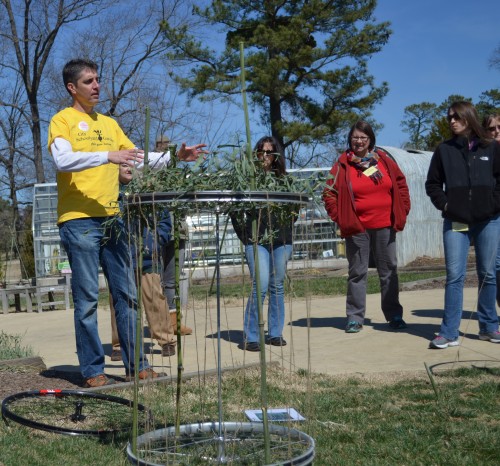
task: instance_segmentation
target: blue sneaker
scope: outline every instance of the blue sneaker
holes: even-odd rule
[[[360,323],[353,321],[349,321],[347,324],[345,331],[347,333],[357,333],[361,331],[362,330],[362,326]]]
[[[450,346],[450,347],[459,346],[459,344],[458,339],[453,340],[449,340],[444,337],[438,335],[437,337],[432,340],[429,344],[429,348],[434,349],[444,349]]]

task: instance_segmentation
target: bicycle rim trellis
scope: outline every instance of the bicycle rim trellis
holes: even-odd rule
[[[182,193],[175,192],[139,193],[128,195],[124,201],[125,206],[145,207],[163,203],[176,215],[192,206],[202,206],[206,209],[210,209],[216,218],[216,261],[215,268],[217,304],[217,375],[218,397],[218,422],[180,425],[179,408],[175,427],[153,431],[134,438],[127,448],[129,459],[135,464],[174,464],[180,457],[184,461],[195,457],[206,462],[230,463],[242,459],[248,452],[238,452],[238,448],[245,449],[250,445],[253,452],[261,452],[272,447],[274,457],[273,464],[310,464],[314,455],[314,440],[300,431],[285,427],[269,426],[265,415],[261,424],[225,422],[222,418],[222,401],[221,394],[222,376],[220,294],[220,260],[219,215],[230,210],[233,205],[244,206],[262,203],[285,203],[299,205],[306,205],[310,200],[307,195],[300,193],[250,191],[243,192],[221,191],[203,191],[205,192]],[[181,371],[178,371],[177,394],[182,382]],[[266,368],[261,359],[261,377],[265,375]],[[283,445],[287,443],[286,454],[282,453]],[[262,319],[262,308],[259,308],[259,319]],[[167,463],[158,463],[159,457]],[[263,341],[263,326],[259,326],[261,330]],[[267,406],[263,406],[263,413],[267,410]],[[294,461],[289,462],[291,454]]]

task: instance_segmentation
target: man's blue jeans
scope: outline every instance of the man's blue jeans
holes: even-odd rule
[[[467,256],[472,240],[474,243],[479,289],[477,315],[479,323],[479,329],[481,333],[497,331],[499,323],[495,305],[496,301],[496,272],[495,261],[500,235],[500,217],[497,216],[487,221],[470,224],[468,230],[464,232],[453,230],[452,223],[449,219],[444,219],[443,228],[443,237],[446,267],[446,278],[444,314],[439,335],[451,340],[458,338],[463,306],[463,289],[466,272]]]
[[[268,338],[281,337],[283,332],[285,315],[284,294],[284,281],[286,274],[287,263],[291,256],[292,252],[292,245],[287,244],[275,248],[265,245],[258,245],[257,250],[259,265],[259,274],[261,297],[261,302],[263,303],[267,293],[269,301],[268,311]],[[253,282],[252,294],[247,302],[244,319],[245,342],[259,342],[258,307],[255,273],[255,258],[253,245],[245,245],[245,253],[247,262]]]
[[[107,279],[115,310],[116,319],[123,360],[127,374],[134,373],[134,357],[137,310],[137,292],[132,269],[130,253],[123,226],[118,218],[111,227],[106,224],[111,218],[84,218],[67,221],[60,225],[60,236],[68,257],[72,271],[72,289],[75,312],[74,316],[76,343],[81,373],[85,379],[104,373],[104,353],[98,332],[97,313],[99,286],[98,273],[100,264]],[[149,365],[143,356],[142,344],[139,345],[140,357],[139,371],[145,368]]]

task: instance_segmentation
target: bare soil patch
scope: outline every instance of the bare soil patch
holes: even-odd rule
[[[3,366],[0,370],[0,401],[6,397],[13,394],[26,391],[48,389],[53,390],[58,389],[62,389],[66,390],[71,389],[76,390],[81,388],[83,381],[79,373],[75,372],[60,372],[52,370],[45,370],[39,373],[34,369],[30,369],[15,367]]]

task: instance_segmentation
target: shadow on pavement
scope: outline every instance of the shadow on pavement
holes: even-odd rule
[[[295,327],[302,327],[306,328],[308,325],[312,328],[334,328],[344,330],[347,322],[347,320],[345,316],[341,317],[321,317],[301,318],[294,321],[288,323],[288,325],[291,325]],[[365,319],[364,326],[371,325],[371,319]]]

